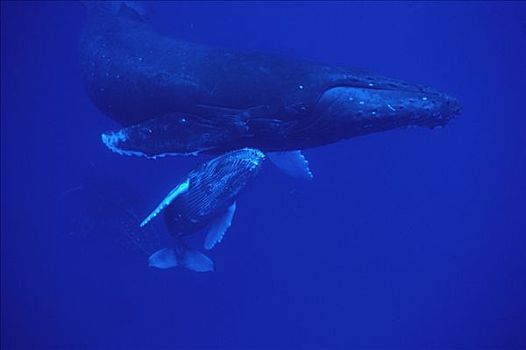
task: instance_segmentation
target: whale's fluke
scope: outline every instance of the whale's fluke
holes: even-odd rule
[[[178,266],[178,262],[176,253],[174,249],[170,248],[163,248],[153,253],[149,258],[149,266],[156,267],[162,269],[170,268]]]
[[[308,161],[307,160],[300,150],[295,151],[283,152],[271,152],[267,154],[270,159],[276,166],[282,170],[287,174],[293,177],[300,178],[309,179],[309,180],[313,178],[313,174],[309,167]]]
[[[214,266],[213,262],[210,258],[196,250],[186,250],[182,260],[182,264],[186,268],[193,271],[200,272],[208,272],[214,270]]]
[[[205,249],[210,250],[218,243],[223,239],[224,235],[230,226],[236,209],[236,201],[229,207],[228,207],[224,214],[220,215],[215,221],[210,224],[204,245]]]
[[[178,266],[182,266],[190,270],[198,272],[204,272],[213,271],[214,267],[211,259],[205,255],[197,251],[188,249],[182,246],[177,249],[169,248],[163,248],[153,253],[149,258],[149,265],[156,268],[165,269]]]

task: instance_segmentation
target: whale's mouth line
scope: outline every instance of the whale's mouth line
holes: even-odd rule
[[[422,88],[418,89],[404,89],[400,86],[393,86],[391,87],[379,84],[370,83],[364,84],[332,84],[326,87],[322,92],[322,95],[326,91],[335,88],[353,88],[366,90],[387,91],[413,92],[414,93],[418,92],[422,92],[426,89]]]
[[[408,96],[412,94],[417,95],[425,95],[430,98],[435,97],[437,98],[446,96],[444,94],[431,88],[426,87],[418,85],[397,85],[389,83],[388,84],[370,83],[350,84],[340,83],[329,85],[322,89],[319,94],[320,97],[329,91],[335,89],[352,89],[364,91],[383,93],[390,93],[397,92],[401,94],[407,94]]]

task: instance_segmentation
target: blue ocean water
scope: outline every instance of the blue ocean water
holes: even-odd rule
[[[197,273],[182,269],[156,270],[147,266],[147,253],[155,246],[170,240],[161,222],[152,229],[159,237],[136,237],[129,216],[144,216],[185,174],[206,158],[173,157],[151,160],[119,156],[107,150],[100,141],[101,132],[114,128],[116,124],[94,107],[84,90],[78,60],[78,40],[85,15],[83,6],[75,2],[5,2],[1,6],[1,349],[350,348],[526,349],[526,125],[524,107],[526,96],[526,5],[516,2],[161,2],[153,4],[150,16],[158,31],[191,41],[231,48],[283,54],[338,65],[361,67],[378,73],[432,86],[460,99],[464,113],[442,129],[405,129],[370,135],[304,151],[316,177],[310,182],[289,178],[269,163],[239,197],[234,222],[223,242],[210,253],[217,267],[213,273]]]

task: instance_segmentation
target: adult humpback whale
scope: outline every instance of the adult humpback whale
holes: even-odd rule
[[[110,149],[122,154],[154,157],[167,154],[218,153],[245,147],[257,148],[266,152],[294,150],[323,145],[347,138],[407,126],[424,126],[432,128],[443,125],[460,112],[460,107],[455,99],[433,89],[351,69],[321,65],[306,61],[258,53],[238,52],[195,44],[164,36],[153,31],[142,9],[132,2],[118,1],[114,2],[87,2],[88,15],[80,46],[82,70],[88,93],[99,109],[124,126],[122,130],[103,134],[103,140]]]

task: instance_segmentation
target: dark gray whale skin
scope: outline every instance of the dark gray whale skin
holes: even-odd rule
[[[113,150],[120,153],[154,157],[158,155],[201,152],[218,153],[250,146],[265,151],[292,150],[318,146],[361,135],[407,126],[435,127],[445,125],[451,118],[460,113],[460,105],[455,99],[433,89],[352,69],[321,65],[302,60],[258,53],[240,52],[194,44],[154,33],[141,8],[127,2],[87,2],[88,15],[80,44],[81,67],[88,94],[98,108],[123,126],[122,131],[105,133],[102,140]]]

